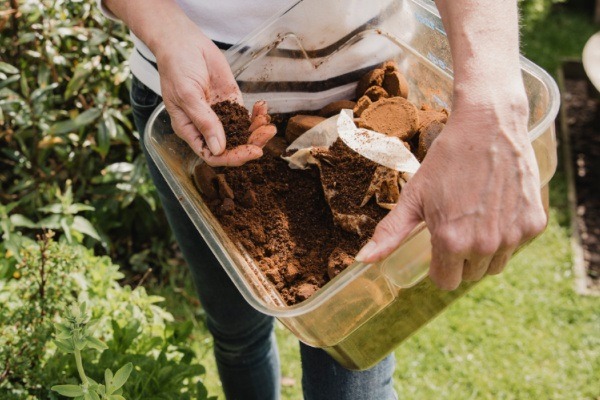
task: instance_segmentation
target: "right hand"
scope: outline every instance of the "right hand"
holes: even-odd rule
[[[276,133],[275,127],[267,122],[252,124],[254,129],[248,143],[226,151],[226,139],[223,127],[210,105],[217,102],[228,100],[243,104],[241,93],[223,53],[191,22],[179,27],[178,31],[161,40],[161,45],[153,50],[156,56],[161,83],[162,96],[175,133],[188,144],[194,152],[212,166],[238,166],[262,156],[262,148]],[[266,114],[266,103],[260,101],[254,106],[252,119],[254,123],[258,115]]]

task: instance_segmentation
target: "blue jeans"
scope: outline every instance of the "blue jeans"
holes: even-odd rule
[[[270,400],[279,399],[280,383],[279,358],[273,330],[274,319],[257,311],[245,301],[197,231],[142,144],[148,166],[170,225],[190,270],[198,295],[207,317],[207,326],[214,338],[214,353],[225,396],[231,400]],[[302,381],[304,397],[308,400],[381,400],[396,399],[393,384],[394,359],[392,354],[369,370],[357,372],[344,369],[324,351],[300,343],[303,374]],[[141,138],[150,115],[163,100],[133,76],[131,99],[135,123]]]

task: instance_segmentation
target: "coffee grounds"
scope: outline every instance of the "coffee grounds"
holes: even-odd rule
[[[341,139],[337,139],[331,147],[327,150],[315,152],[314,157],[320,160],[321,181],[325,189],[335,194],[329,200],[329,204],[334,211],[344,214],[355,215],[365,215],[370,219],[366,225],[361,226],[362,236],[367,238],[372,236],[377,222],[386,215],[388,211],[378,206],[374,201],[370,201],[362,207],[360,206],[369,187],[378,164],[361,156],[346,145]]]
[[[391,136],[397,137],[404,141],[410,140],[417,131],[419,124],[419,119],[416,107],[409,101],[401,97],[394,97],[381,99],[375,102],[362,112],[360,117],[365,127],[372,130]]]
[[[250,135],[249,129],[251,122],[248,112],[245,107],[235,102],[227,100],[213,104],[211,108],[218,117],[222,124],[226,135],[226,149],[231,149],[243,144],[246,144]]]
[[[279,292],[286,303],[291,305],[304,300],[310,294],[327,283],[331,279],[327,269],[333,252],[342,252],[353,258],[368,239],[343,230],[335,224],[329,207],[325,199],[317,170],[292,170],[283,159],[266,154],[259,159],[235,168],[221,168],[218,173],[223,174],[234,194],[235,199],[246,199],[250,197],[252,201],[234,201],[234,210],[230,209],[231,204],[206,201],[230,237],[244,247]],[[348,264],[343,263],[335,267],[337,273]],[[379,213],[379,219],[385,215],[385,209]],[[357,199],[361,196],[357,194],[353,198]]]

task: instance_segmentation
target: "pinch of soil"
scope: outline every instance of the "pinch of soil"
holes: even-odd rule
[[[349,255],[340,248],[336,247],[330,255],[328,261],[327,272],[330,279],[332,279],[349,266],[354,262],[354,257]]]
[[[387,91],[383,88],[379,86],[371,86],[365,91],[364,96],[367,96],[371,101],[375,102],[383,98],[386,98],[390,97],[390,96]]]
[[[251,123],[248,111],[240,104],[228,100],[213,104],[211,107],[221,122],[223,126],[226,137],[226,148],[231,149],[243,144],[246,144],[250,135],[249,128]]]
[[[296,296],[295,296],[298,301],[303,301],[307,299],[313,295],[316,291],[318,288],[316,285],[308,283],[302,283],[296,290]]]
[[[444,128],[445,124],[436,120],[434,120],[429,123],[429,125],[421,129],[419,135],[419,143],[417,152],[417,156],[418,160],[422,162],[426,156],[429,149],[435,140],[439,135]]]
[[[409,86],[407,80],[401,72],[397,70],[390,72],[386,71],[382,86],[386,91],[390,97],[399,96],[407,99],[409,92]]]
[[[428,126],[432,121],[437,121],[446,124],[448,118],[448,114],[447,110],[443,109],[441,111],[433,110],[428,106],[424,104],[418,112],[419,118],[419,126],[418,130],[420,131],[424,128]]]
[[[383,82],[384,74],[384,70],[378,68],[373,70],[366,73],[359,81],[356,88],[356,97],[359,98],[363,96],[368,88],[372,86],[381,86]]]
[[[401,97],[392,97],[394,98],[382,99],[374,103],[361,114],[361,118],[367,128],[378,132],[397,137],[404,141],[410,140],[416,132],[418,127],[419,121],[416,107],[409,101]]]
[[[209,199],[211,200],[218,199],[219,195],[217,187],[217,175],[212,167],[203,162],[195,166],[192,174],[194,183],[197,189]]]
[[[325,120],[325,118],[319,116],[311,115],[297,115],[292,117],[288,120],[287,127],[285,133],[285,138],[289,144],[291,143],[304,133],[315,126],[321,122]]]
[[[244,207],[247,208],[251,208],[255,206],[257,201],[255,192],[251,189],[247,189],[249,190],[244,191],[242,195],[238,198],[238,202]]]
[[[348,100],[341,100],[330,103],[322,108],[319,113],[319,116],[326,118],[328,118],[338,114],[344,109],[354,109],[356,103],[352,101]]]
[[[363,112],[373,103],[369,97],[367,96],[361,96],[363,97],[359,98],[357,102],[355,107],[353,108],[353,112],[355,117],[360,117]]]
[[[230,199],[234,199],[234,193],[230,186],[228,184],[226,180],[226,178],[224,174],[218,174],[217,176],[216,174],[216,179],[218,187],[218,191],[220,198],[224,199],[228,198]]]
[[[282,137],[276,136],[269,140],[266,144],[263,149],[265,153],[273,157],[279,157],[285,152],[288,145],[287,141]]]
[[[297,262],[293,263],[291,263],[287,265],[284,269],[283,274],[284,278],[288,283],[292,283],[300,277],[300,271],[297,265]]]
[[[225,198],[222,203],[220,207],[220,209],[221,213],[226,214],[231,214],[235,211],[235,206],[234,201],[230,198]]]

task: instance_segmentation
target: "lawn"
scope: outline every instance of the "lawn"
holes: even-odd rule
[[[600,297],[581,297],[574,292],[569,235],[567,224],[565,182],[562,174],[558,173],[551,185],[552,208],[548,228],[544,234],[513,259],[505,273],[485,280],[438,318],[395,350],[397,361],[394,384],[401,399],[597,399],[600,395]],[[600,27],[591,24],[589,16],[579,13],[557,12],[532,27],[525,27],[523,34],[523,51],[527,57],[554,74],[562,57],[578,57],[586,39]],[[206,382],[209,392],[223,398],[211,353],[211,340],[204,326],[201,309],[193,299],[193,290],[183,268],[170,284],[155,290],[168,299],[167,307],[181,318],[196,321],[193,335],[195,351],[207,369]],[[288,399],[301,399],[301,373],[297,341],[280,323],[277,330],[282,362],[282,373],[285,378],[282,397]]]

